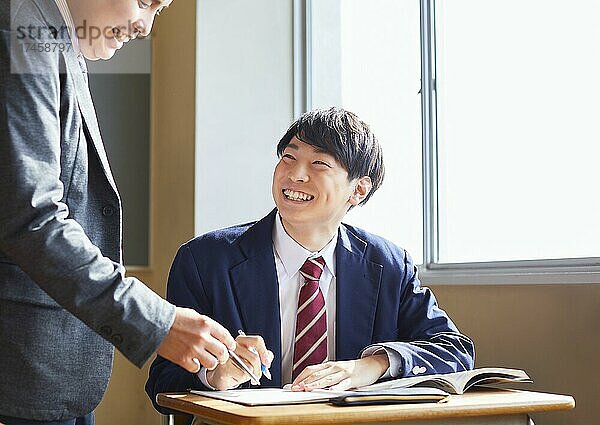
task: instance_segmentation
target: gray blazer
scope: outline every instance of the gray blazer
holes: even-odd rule
[[[141,367],[157,348],[174,321],[174,307],[134,278],[126,278],[121,261],[121,203],[106,157],[85,75],[74,51],[61,50],[61,44],[70,43],[63,19],[53,0],[0,0],[0,415],[48,421],[76,417],[92,411],[103,397],[111,371],[114,345],[133,363]],[[49,43],[49,52],[46,45],[32,47],[36,42]]]

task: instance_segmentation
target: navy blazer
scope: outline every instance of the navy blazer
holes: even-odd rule
[[[401,358],[400,376],[410,376],[421,373],[445,373],[471,369],[473,365],[474,349],[472,341],[460,333],[444,311],[439,308],[432,292],[427,288],[421,287],[414,264],[407,252],[387,240],[343,223],[339,228],[336,252],[336,360],[359,359],[362,350],[375,343],[397,352]],[[177,305],[192,308],[220,322],[233,334],[239,329],[244,329],[247,334],[262,335],[266,345],[275,355],[271,368],[272,380],[263,380],[262,385],[266,387],[281,387],[281,361],[280,316],[278,283],[272,239],[272,231],[276,214],[274,210],[260,221],[215,231],[191,240],[179,249],[171,269],[168,282],[167,299]],[[157,355],[150,369],[146,390],[153,402],[159,392],[205,389],[198,377]],[[160,412],[168,412],[154,404]]]

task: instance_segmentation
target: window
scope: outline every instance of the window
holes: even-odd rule
[[[593,20],[600,12],[599,2],[578,0],[577,5],[537,0],[498,2],[470,0],[451,1],[435,0],[306,0],[306,109],[339,104],[370,123],[383,146],[386,163],[386,181],[367,206],[350,213],[347,220],[404,246],[422,266],[422,272],[430,282],[531,283],[595,282],[600,274],[600,228],[594,221],[600,214],[600,200],[595,185],[600,179],[600,168],[596,164],[600,151],[595,125],[600,88],[592,82],[600,69],[600,58],[594,54],[600,30]]]
[[[446,263],[593,257],[600,256],[600,227],[595,223],[600,214],[600,197],[594,183],[600,181],[600,169],[597,164],[600,151],[596,122],[600,87],[586,78],[600,73],[600,58],[594,53],[600,34],[595,18],[600,14],[600,2],[579,0],[577,5],[537,0],[499,2],[466,0],[448,2],[437,0],[435,4],[435,25],[437,84],[437,136],[439,169],[439,262]]]
[[[308,49],[310,53],[308,95],[311,102],[310,108],[340,106],[355,113],[372,127],[383,148],[386,173],[383,185],[365,206],[353,209],[344,221],[385,237],[405,248],[418,263],[422,263],[423,241],[421,147],[421,123],[420,100],[419,3],[414,1],[382,0],[373,1],[355,0],[333,1],[313,1],[309,13],[311,35]]]

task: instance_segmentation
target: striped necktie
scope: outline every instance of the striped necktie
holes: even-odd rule
[[[300,273],[304,277],[305,283],[300,290],[298,304],[292,374],[292,381],[308,366],[324,362],[327,357],[327,328],[326,309],[324,297],[319,285],[319,280],[325,265],[325,260],[321,257],[307,259],[301,268]]]

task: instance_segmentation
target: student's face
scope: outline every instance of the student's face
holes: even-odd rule
[[[353,196],[356,183],[348,180],[348,173],[330,154],[322,152],[294,137],[286,147],[275,169],[273,177],[272,194],[277,207],[284,223],[293,226],[299,226],[304,229],[311,226],[316,230],[320,229],[334,231],[338,226],[351,205],[357,204]]]
[[[138,35],[147,36],[150,32],[157,12],[170,5],[173,0],[69,0],[68,4],[71,11],[79,39],[79,45],[82,53],[88,60],[109,59],[126,43]]]

